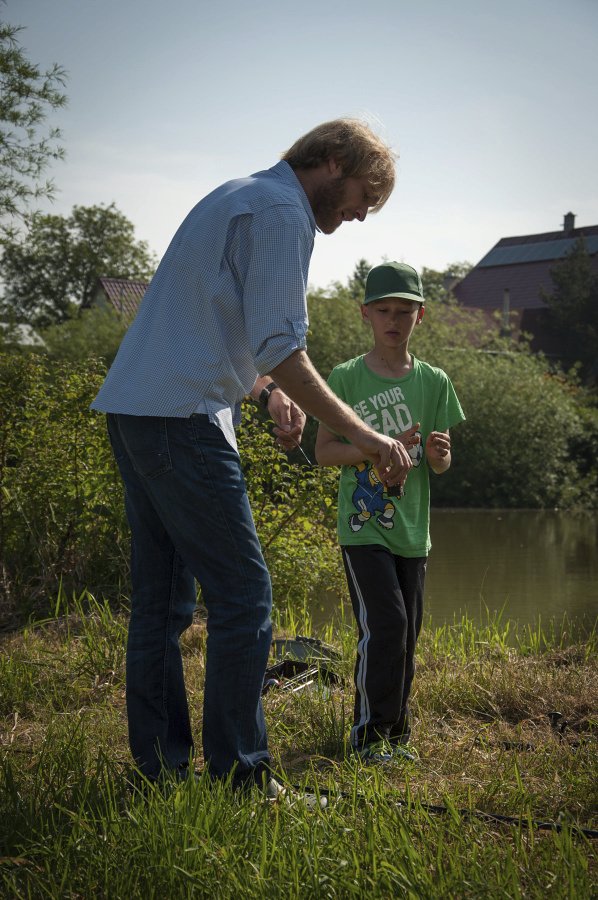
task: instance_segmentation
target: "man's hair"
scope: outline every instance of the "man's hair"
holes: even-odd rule
[[[281,157],[294,169],[307,169],[314,168],[333,157],[342,170],[343,177],[366,177],[373,197],[371,208],[374,212],[378,210],[385,204],[393,190],[395,181],[395,162],[398,156],[362,120],[350,118],[341,118],[324,123],[316,127],[299,139]]]

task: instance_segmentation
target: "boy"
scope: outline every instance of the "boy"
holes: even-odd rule
[[[389,261],[372,269],[367,277],[361,318],[372,327],[374,344],[369,353],[335,367],[329,378],[329,387],[374,429],[399,440],[408,450],[413,464],[402,490],[390,489],[380,479],[375,468],[356,447],[320,424],[316,444],[316,458],[320,465],[341,465],[338,510],[338,533],[352,604],[359,632],[354,678],[356,689],[351,747],[364,761],[385,763],[395,759],[414,760],[406,746],[411,735],[408,702],[414,671],[415,648],[422,621],[425,571],[430,544],[429,527],[429,467],[438,475],[448,470],[451,462],[450,427],[465,419],[453,387],[445,372],[413,357],[408,350],[410,336],[425,314],[421,278],[410,265]]]

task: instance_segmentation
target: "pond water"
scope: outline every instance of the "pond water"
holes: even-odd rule
[[[465,614],[477,622],[486,622],[488,612],[502,611],[502,620],[513,619],[523,626],[553,619],[561,623],[564,614],[578,622],[586,634],[595,625],[598,614],[598,511],[576,513],[554,510],[471,510],[433,509],[431,515],[432,548],[429,559],[426,582],[426,613],[431,616],[433,626],[451,622]],[[329,596],[314,616],[314,624],[325,623],[338,611],[338,600]]]

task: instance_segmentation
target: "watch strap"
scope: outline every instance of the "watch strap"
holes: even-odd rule
[[[272,381],[265,386],[260,393],[259,398],[259,403],[265,408],[267,408],[270,396],[273,391],[279,387],[274,381]]]

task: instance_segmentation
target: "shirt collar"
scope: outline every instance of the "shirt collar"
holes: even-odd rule
[[[312,209],[306,194],[292,167],[284,160],[281,161],[268,170],[269,174],[281,179],[283,182],[296,189],[303,206],[308,214],[310,221],[314,227],[317,227]]]

